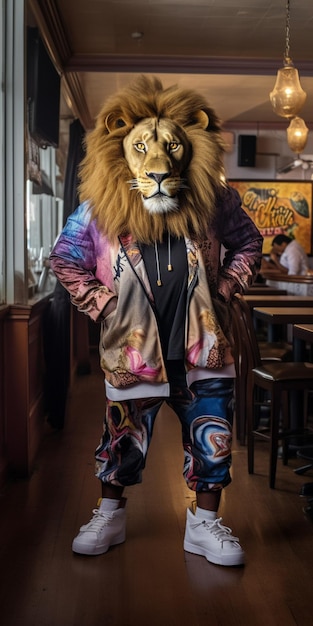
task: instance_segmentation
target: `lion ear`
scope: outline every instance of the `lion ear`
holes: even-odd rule
[[[196,123],[200,124],[201,128],[204,130],[206,130],[208,128],[209,124],[209,117],[205,111],[203,110],[199,110],[194,114],[193,119],[194,117],[194,123]]]
[[[113,113],[111,113],[106,116],[105,121],[105,125],[109,133],[110,133],[119,128],[126,126],[126,122],[117,114]]]

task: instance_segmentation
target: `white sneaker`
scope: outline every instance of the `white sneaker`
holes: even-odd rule
[[[99,507],[93,510],[93,516],[90,522],[82,526],[77,537],[73,540],[72,547],[73,552],[86,555],[99,555],[107,552],[110,546],[124,542],[126,534],[126,525],[125,498],[121,498],[121,507],[113,511],[109,511],[105,510],[105,501],[103,498]]]
[[[205,556],[207,560],[215,564],[227,566],[243,565],[244,561],[244,553],[239,543],[239,539],[233,536],[231,529],[222,524],[222,518],[218,518],[212,521],[206,520],[196,517],[190,509],[188,509],[184,543],[184,550],[199,555]]]

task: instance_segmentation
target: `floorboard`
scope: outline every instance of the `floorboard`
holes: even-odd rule
[[[128,517],[127,542],[98,557],[85,557],[72,554],[71,543],[80,525],[88,520],[100,494],[99,484],[93,475],[93,451],[100,438],[103,409],[103,381],[97,365],[97,358],[92,356],[92,374],[76,378],[69,397],[65,428],[58,433],[47,428],[34,473],[30,479],[8,483],[0,494],[0,524],[2,540],[0,550],[1,573],[0,604],[2,626],[199,626],[308,626],[313,623],[313,522],[303,511],[304,501],[298,496],[302,483],[313,479],[312,472],[300,477],[292,471],[300,461],[292,458],[287,467],[278,462],[276,490],[268,488],[268,448],[266,442],[257,443],[254,476],[248,476],[246,448],[234,442],[232,483],[223,494],[221,508],[224,523],[232,527],[246,551],[247,562],[244,568],[224,568],[210,564],[204,558],[184,552],[182,548],[186,509],[194,498],[182,479],[183,458],[178,420],[172,411],[163,406],[158,416],[142,485],[126,489]]]

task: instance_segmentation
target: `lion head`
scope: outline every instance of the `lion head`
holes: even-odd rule
[[[86,138],[86,155],[80,167],[80,199],[88,202],[99,229],[112,239],[119,235],[129,233],[139,241],[147,243],[161,239],[166,230],[176,236],[201,236],[214,216],[215,198],[225,180],[223,164],[224,145],[221,135],[219,121],[214,111],[208,107],[202,96],[191,90],[182,89],[175,86],[165,89],[157,78],[142,77],[107,100],[97,118],[95,127]]]

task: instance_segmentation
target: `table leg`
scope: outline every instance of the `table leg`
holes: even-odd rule
[[[302,362],[306,360],[306,342],[301,339],[295,338],[294,336],[293,341],[293,360],[296,362]]]
[[[271,342],[281,341],[285,339],[286,335],[284,326],[279,324],[268,324],[268,329],[267,333],[268,337],[268,341]]]

